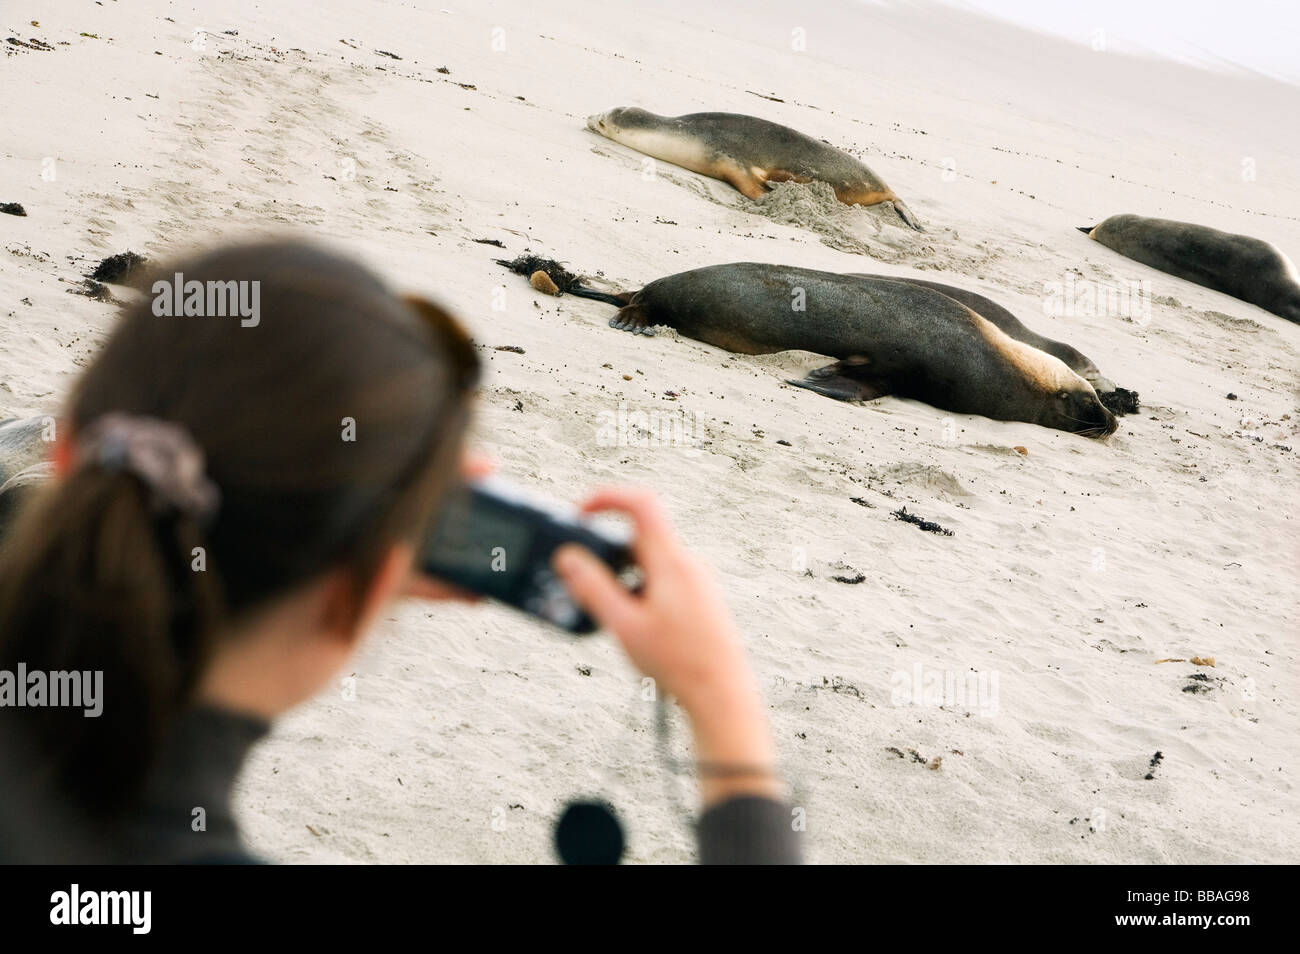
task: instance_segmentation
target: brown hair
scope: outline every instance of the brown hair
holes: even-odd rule
[[[477,363],[472,344],[447,315],[426,300],[396,298],[367,268],[314,245],[284,241],[230,247],[177,263],[159,275],[166,280],[260,282],[260,320],[246,328],[238,316],[158,317],[151,298],[128,310],[71,395],[62,423],[75,438],[108,412],[161,419],[180,425],[206,456],[206,474],[221,494],[217,513],[206,526],[185,512],[156,512],[145,484],[133,474],[82,460],[26,507],[0,555],[0,669],[103,671],[102,715],[86,719],[80,709],[22,709],[42,758],[42,780],[100,816],[118,811],[138,792],[166,729],[186,707],[219,633],[247,613],[336,567],[346,567],[360,596],[391,543],[417,537],[457,468]],[[207,568],[196,571],[197,548]]]

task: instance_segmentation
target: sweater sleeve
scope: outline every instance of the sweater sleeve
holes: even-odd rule
[[[790,808],[784,803],[762,796],[736,796],[709,807],[699,820],[697,833],[701,864],[800,864],[802,860],[798,835],[793,829]]]

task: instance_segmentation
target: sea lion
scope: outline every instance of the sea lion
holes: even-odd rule
[[[1092,239],[1130,258],[1154,268],[1256,305],[1293,322],[1300,322],[1300,277],[1293,262],[1272,244],[1252,237],[1230,233],[1191,223],[1126,214],[1112,216],[1095,226],[1079,228]]]
[[[1012,338],[1056,357],[1077,374],[1089,382],[1099,392],[1116,390],[1115,385],[1101,374],[1095,362],[1068,344],[1045,337],[1029,329],[1009,310],[983,295],[957,287],[917,278],[859,273],[848,273],[856,277],[900,281],[934,289],[957,301],[991,322]]]
[[[606,298],[626,302],[609,324],[621,330],[652,335],[654,325],[669,325],[686,336],[741,354],[765,354],[799,348],[839,359],[791,383],[840,400],[868,400],[887,395],[916,399],[945,410],[1037,424],[1099,438],[1114,432],[1118,421],[1101,403],[1092,386],[1055,357],[1012,338],[987,319],[944,293],[920,285],[889,279],[871,279],[771,264],[736,263],[699,268],[657,279],[636,292]]]
[[[28,418],[11,418],[0,420],[0,485],[5,483],[19,472],[48,459],[51,444],[46,439],[47,433],[53,426],[52,419],[47,417],[32,417]]]
[[[882,180],[864,164],[843,151],[787,127],[748,115],[728,113],[697,113],[674,117],[663,117],[635,107],[620,107],[587,118],[588,128],[612,140],[653,157],[726,182],[751,199],[761,198],[773,183],[821,181],[831,185],[839,201],[851,205],[872,205],[889,201],[905,224],[918,231],[923,231],[910,210]]]
[[[19,508],[28,498],[36,486],[48,478],[52,472],[52,465],[47,461],[51,446],[45,438],[50,421],[43,416],[21,419],[7,419],[0,422],[0,537],[11,523]]]

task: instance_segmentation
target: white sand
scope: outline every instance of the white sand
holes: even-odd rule
[[[1300,257],[1300,88],[1096,52],[946,8],[807,3],[649,3],[388,3],[226,2],[210,17],[180,3],[51,1],[7,7],[0,28],[55,44],[55,51],[5,50],[0,200],[23,202],[29,218],[0,217],[0,411],[20,415],[51,409],[114,321],[112,307],[67,293],[98,258],[129,248],[152,255],[288,226],[352,247],[399,284],[433,293],[464,317],[484,345],[522,345],[525,355],[489,350],[477,439],[507,475],[559,498],[608,481],[658,487],[687,540],[717,566],[749,643],[798,805],[806,811],[807,858],[819,862],[1256,862],[1300,860],[1297,802],[1297,351],[1300,329],[1254,307],[1128,262],[1074,230],[1121,211],[1187,219],[1268,239]],[[282,722],[250,763],[238,800],[252,845],[278,861],[549,861],[552,819],[573,795],[608,796],[622,812],[635,862],[687,861],[692,842],[655,759],[652,705],[607,637],[572,643],[501,609],[398,608],[355,664],[355,701],[334,690]],[[908,400],[846,406],[780,383],[814,357],[740,358],[671,334],[649,339],[612,332],[607,305],[540,296],[490,262],[504,254],[476,237],[554,257],[623,288],[706,263],[756,259],[840,271],[915,272],[985,291],[1043,333],[1075,344],[1147,405],[1104,444],[1030,425],[954,416]],[[842,210],[813,229],[775,222],[723,184],[666,166],[644,181],[641,157],[584,129],[585,115],[629,103],[670,115],[704,109],[748,112],[791,125],[862,155],[929,229],[914,236],[883,210]],[[1149,321],[1043,315],[1044,285],[1075,273],[1090,280],[1149,279],[1159,299]],[[997,674],[997,711],[893,705],[892,679],[920,664],[925,672]],[[598,427],[619,408],[687,415],[702,446],[601,446]],[[901,505],[954,531],[942,538],[890,518]],[[1215,669],[1155,660],[1213,655]],[[55,181],[40,179],[44,157],[56,158]],[[795,28],[806,30],[807,51],[790,50]],[[1209,692],[1183,692],[1200,673]]]

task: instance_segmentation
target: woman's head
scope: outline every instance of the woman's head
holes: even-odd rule
[[[146,300],[128,311],[73,391],[61,423],[61,478],[27,508],[0,553],[0,670],[25,662],[28,671],[103,670],[104,710],[99,719],[83,719],[80,710],[32,712],[31,721],[53,782],[74,792],[87,785],[107,810],[128,801],[172,719],[188,705],[210,665],[255,622],[316,592],[305,611],[329,614],[328,625],[347,630],[364,616],[377,578],[391,576],[396,554],[410,553],[458,464],[476,363],[473,347],[449,318],[429,302],[395,297],[373,274],[353,261],[310,244],[274,242],[226,248],[174,264],[162,272]],[[102,452],[105,416],[127,425],[109,429],[119,440],[160,420],[191,440],[217,498],[212,508],[159,504],[158,491],[131,466],[107,466]],[[233,292],[256,305],[255,321],[210,305]],[[286,658],[285,678],[319,683],[306,661]],[[188,300],[205,314],[171,315],[168,304]]]

